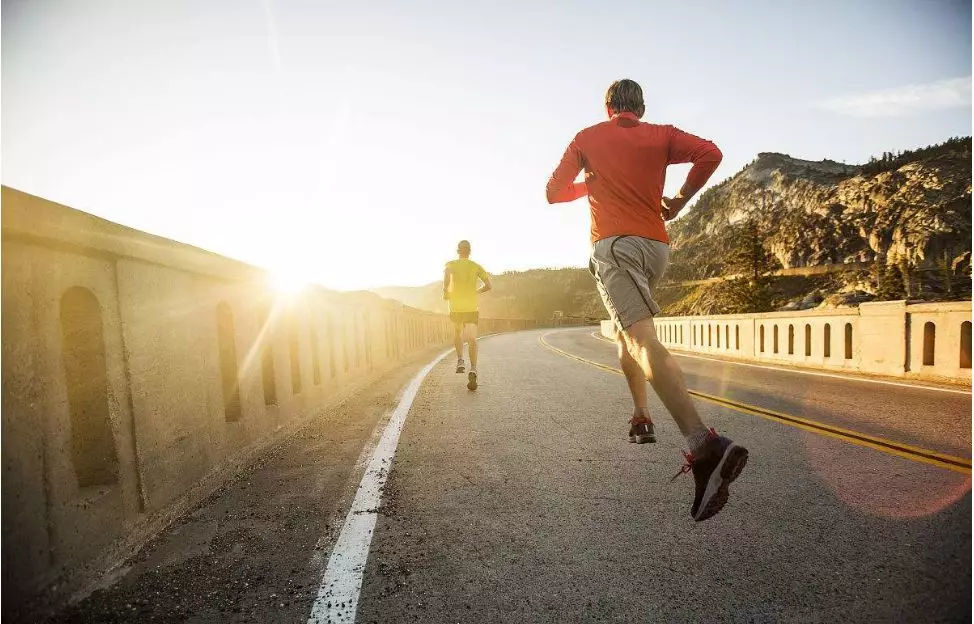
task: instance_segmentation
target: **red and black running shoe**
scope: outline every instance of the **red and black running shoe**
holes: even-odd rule
[[[465,368],[463,359],[462,358],[457,360],[456,373],[460,374],[465,372]]]
[[[738,477],[745,466],[748,458],[747,449],[734,443],[728,438],[719,435],[711,428],[703,448],[697,455],[684,452],[686,463],[680,471],[674,476],[674,480],[681,474],[692,471],[695,482],[695,496],[690,512],[695,521],[700,522],[717,514],[725,505],[729,497],[728,485]]]
[[[653,443],[657,442],[653,422],[645,416],[633,416],[629,422],[631,425],[629,433],[629,441],[632,443]]]
[[[477,378],[477,373],[474,371],[470,371],[468,374],[468,383],[467,385],[468,389],[472,391],[477,389],[478,385]]]

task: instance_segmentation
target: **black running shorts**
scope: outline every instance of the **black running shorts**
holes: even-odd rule
[[[479,311],[475,311],[471,312],[450,312],[450,318],[453,323],[462,325],[469,324],[477,325],[479,322]]]

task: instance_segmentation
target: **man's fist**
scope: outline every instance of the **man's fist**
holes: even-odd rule
[[[684,207],[687,200],[678,196],[673,198],[663,197],[662,200],[662,215],[665,221],[668,221],[674,219]]]

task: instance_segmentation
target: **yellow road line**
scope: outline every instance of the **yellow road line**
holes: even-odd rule
[[[887,454],[940,467],[963,474],[971,474],[971,460],[926,449],[808,419],[795,416],[713,395],[696,390],[687,389],[691,395],[711,403],[829,437],[860,446],[871,448]],[[563,356],[615,374],[624,374],[620,369],[593,361],[568,352],[551,345],[546,339],[550,332],[539,336],[539,342],[546,348]]]

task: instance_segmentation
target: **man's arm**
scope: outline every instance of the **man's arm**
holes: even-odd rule
[[[722,154],[718,147],[710,141],[671,127],[668,164],[694,163],[683,186],[677,196],[673,198],[663,197],[664,219],[670,220],[676,217],[690,199],[695,194],[703,187],[719,165],[722,159]]]
[[[451,277],[450,267],[447,265],[444,270],[443,285],[443,300],[449,300],[449,289]]]
[[[492,289],[492,285],[489,274],[481,268],[478,276],[484,284],[477,290],[478,295],[484,293]]]
[[[574,181],[583,166],[582,157],[574,138],[566,150],[559,164],[550,178],[546,186],[546,194],[548,203],[569,202],[589,194],[585,182],[575,183]]]

